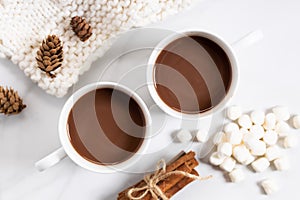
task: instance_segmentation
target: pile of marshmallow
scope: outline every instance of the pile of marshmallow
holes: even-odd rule
[[[217,147],[216,151],[212,153],[209,160],[212,165],[218,166],[223,170],[227,172],[232,182],[239,182],[245,179],[244,171],[240,168],[236,167],[238,163],[245,166],[250,165],[255,172],[263,172],[272,164],[274,165],[275,169],[280,171],[289,169],[289,161],[283,154],[283,148],[291,148],[296,146],[298,142],[298,137],[295,135],[290,133],[290,128],[289,121],[295,129],[300,129],[300,116],[298,115],[291,117],[291,116],[287,107],[281,106],[274,107],[270,113],[265,114],[265,112],[256,110],[251,112],[250,114],[243,114],[241,108],[238,106],[232,106],[227,109],[227,117],[232,121],[225,125],[222,132],[216,133],[213,139],[213,142]],[[277,186],[275,182],[269,179],[262,181],[261,184],[266,194],[270,194],[277,190]]]

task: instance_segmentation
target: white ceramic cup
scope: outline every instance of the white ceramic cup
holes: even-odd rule
[[[238,85],[239,75],[239,69],[238,64],[237,57],[230,44],[229,44],[223,39],[219,36],[215,34],[208,31],[200,30],[189,30],[172,34],[164,39],[156,46],[151,55],[148,62],[147,75],[147,81],[148,89],[152,98],[157,105],[166,113],[174,117],[184,119],[200,119],[198,118],[209,116],[214,113],[223,109],[233,96],[236,90]],[[198,113],[193,114],[180,112],[168,106],[159,96],[156,90],[155,86],[154,73],[155,63],[162,50],[166,47],[171,43],[176,40],[183,37],[187,37],[188,36],[200,36],[208,39],[214,42],[222,48],[227,55],[229,59],[231,66],[232,77],[229,89],[226,93],[225,97],[214,107],[204,112]],[[237,48],[237,49],[248,46],[260,40],[263,36],[262,32],[259,29],[248,34],[240,39],[236,42],[231,45]]]
[[[88,170],[96,172],[105,173],[111,173],[117,171],[123,170],[129,167],[133,164],[138,161],[140,157],[146,149],[149,143],[150,138],[149,138],[152,120],[151,119],[149,111],[146,105],[143,101],[135,92],[124,86],[111,82],[100,82],[87,85],[75,92],[66,102],[61,112],[59,120],[58,129],[59,136],[62,147],[52,153],[39,161],[35,163],[36,168],[41,171],[42,171],[54,165],[67,156],[78,165]],[[135,100],[140,107],[144,115],[146,124],[144,138],[143,142],[139,149],[128,159],[124,161],[117,164],[109,165],[104,165],[96,164],[85,159],[75,150],[71,143],[69,138],[69,134],[67,128],[67,122],[69,113],[76,101],[89,92],[101,88],[110,88],[115,89],[122,92],[126,94]]]

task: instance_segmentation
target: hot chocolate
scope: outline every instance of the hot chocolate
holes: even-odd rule
[[[155,87],[158,94],[162,101],[171,108],[179,112],[190,114],[195,114],[204,112],[211,109],[223,100],[230,87],[232,76],[231,64],[225,51],[216,43],[204,37],[198,36],[185,36],[187,37],[182,37],[172,42],[163,49],[158,56],[155,63],[153,80],[154,78]]]
[[[107,88],[102,88],[90,92],[81,97],[74,105],[68,117],[68,126],[69,138],[75,150],[84,158],[94,163],[102,165],[113,165],[124,161],[130,158],[140,147],[144,139],[146,124],[145,117],[141,108],[135,100],[126,94],[118,90]]]

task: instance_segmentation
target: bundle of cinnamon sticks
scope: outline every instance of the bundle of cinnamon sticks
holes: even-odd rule
[[[175,174],[171,175],[165,179],[160,181],[157,185],[160,189],[165,195],[166,197],[170,198],[178,192],[183,188],[194,180],[183,175],[179,174]],[[195,158],[195,152],[189,151],[191,152],[186,153],[182,153],[177,159],[166,166],[166,172],[178,171],[182,171],[188,173],[198,176],[200,175],[197,172],[194,168],[199,164],[197,160]],[[142,180],[131,187],[124,190],[124,191],[120,192],[117,199],[120,200],[130,200],[130,199],[127,194],[130,189],[133,188],[138,188],[142,187],[146,185],[146,181]],[[143,200],[153,200],[152,196],[149,192],[144,198],[143,196]],[[137,196],[140,194],[136,194]]]

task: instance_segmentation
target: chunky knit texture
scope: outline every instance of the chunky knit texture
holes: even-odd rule
[[[92,62],[103,55],[106,50],[110,47],[115,37],[121,33],[135,26],[142,26],[151,22],[163,19],[166,15],[175,13],[187,7],[193,0],[13,0],[0,0],[0,57],[6,57],[10,59],[22,69],[26,75],[30,77],[40,87],[50,94],[59,97],[64,96],[72,85],[78,81],[78,76],[89,69]],[[38,68],[35,58],[38,50],[42,42],[49,35],[56,35],[61,39],[64,53],[64,59],[61,67],[55,71],[56,78],[51,78]],[[82,42],[74,33],[70,24],[70,19],[75,16],[82,16],[87,20],[93,29],[93,34],[86,42]]]

